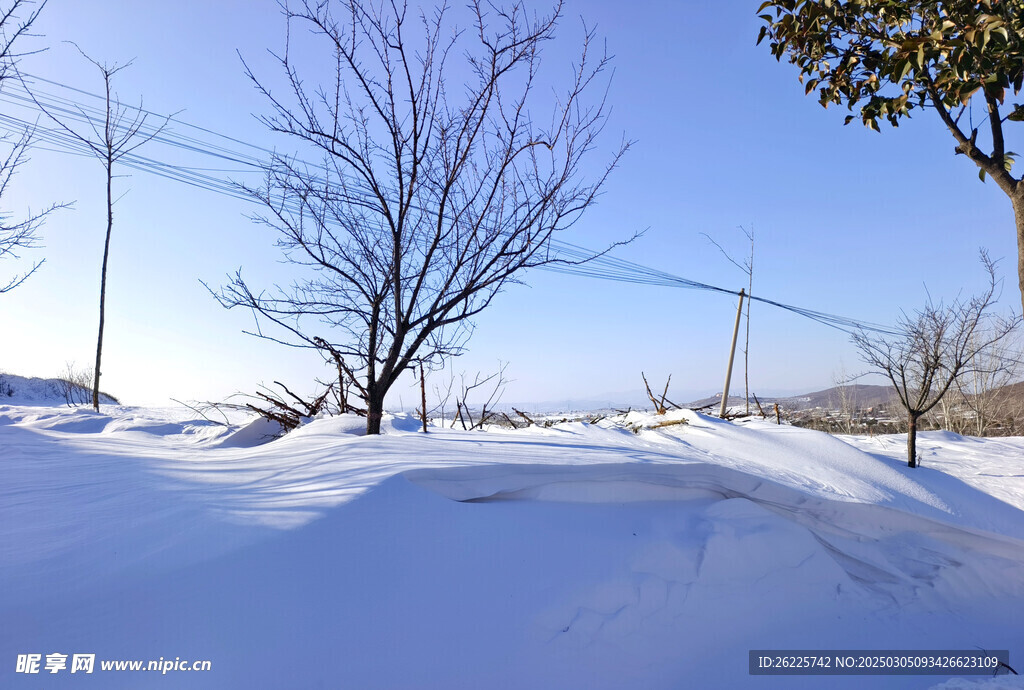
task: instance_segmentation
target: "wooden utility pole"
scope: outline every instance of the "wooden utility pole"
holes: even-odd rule
[[[720,411],[720,418],[726,418],[727,404],[732,373],[735,353],[745,293],[742,288],[739,293],[739,301],[730,351]]]

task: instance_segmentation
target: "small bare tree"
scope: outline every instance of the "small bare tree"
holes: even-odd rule
[[[521,2],[503,9],[483,0],[470,0],[467,30],[452,30],[447,5],[411,18],[403,2],[366,3],[355,0],[287,0],[282,4],[290,36],[279,59],[287,84],[277,90],[247,71],[274,111],[264,122],[322,157],[315,169],[292,158],[277,156],[268,164],[266,186],[246,189],[266,210],[254,219],[278,232],[286,260],[297,266],[298,278],[289,288],[277,288],[273,294],[251,290],[239,273],[215,295],[225,307],[244,307],[287,330],[281,341],[304,347],[319,347],[310,330],[344,356],[367,408],[367,434],[379,434],[385,396],[405,370],[419,361],[435,366],[461,352],[472,329],[472,318],[490,305],[495,296],[532,267],[571,262],[552,249],[552,236],[574,224],[592,203],[629,143],[617,144],[605,166],[588,162],[607,118],[603,99],[590,106],[582,99],[606,69],[608,56],[594,57],[589,33],[568,87],[545,102],[537,102],[541,47],[552,39],[562,10],[560,2],[549,17],[533,17]],[[332,84],[311,88],[302,74],[318,73],[313,54],[323,47]],[[299,29],[307,30],[300,44],[289,39]],[[458,54],[466,57],[463,68],[453,65]]]
[[[73,126],[63,117],[59,118],[36,100],[37,107],[77,141],[103,165],[106,181],[106,202],[107,218],[100,281],[99,322],[92,392],[92,403],[95,410],[99,410],[101,365],[105,317],[106,283],[114,205],[113,189],[114,167],[121,159],[160,134],[173,116],[168,116],[159,126],[146,128],[148,116],[141,106],[132,107],[121,104],[112,90],[113,78],[117,73],[131,65],[131,61],[122,65],[110,65],[96,61],[75,45],[84,58],[100,71],[104,84],[105,101],[104,120],[98,123],[79,107],[78,113],[81,130]]]
[[[960,377],[983,366],[978,355],[999,342],[1015,329],[1020,322],[1020,317],[997,318],[988,311],[996,302],[998,285],[994,263],[983,250],[980,257],[990,280],[986,291],[967,300],[958,299],[947,306],[930,302],[912,316],[903,315],[898,324],[898,336],[874,335],[862,330],[852,336],[864,362],[890,380],[907,415],[908,431],[908,467],[917,467],[916,438],[919,419],[937,405]]]
[[[464,429],[471,430],[477,428],[481,428],[490,421],[494,413],[494,407],[500,400],[509,381],[505,376],[508,362],[499,362],[497,371],[485,377],[480,371],[475,374],[471,383],[467,379],[465,373],[460,375],[460,389],[456,399],[456,419],[453,419],[452,426],[454,428],[455,421],[460,421]],[[487,396],[480,409],[479,417],[474,422],[469,396],[477,392],[486,392]]]
[[[980,349],[976,360],[977,366],[956,382],[957,400],[962,411],[957,422],[947,427],[958,426],[954,431],[982,436],[986,436],[992,426],[1001,420],[1012,420],[1015,416],[1012,408],[1013,398],[1008,393],[1008,387],[1021,379],[1021,344],[1015,333],[1010,337],[994,342],[989,347]],[[976,335],[976,345],[990,340],[988,334],[983,332]],[[955,410],[950,410],[949,414],[954,414]]]
[[[661,415],[665,415],[668,410],[667,404],[675,409],[682,409],[679,405],[667,399],[667,395],[671,379],[671,375],[669,375],[660,398],[656,397],[652,391],[646,378],[644,372],[641,372],[642,378],[644,382],[647,395],[651,402],[653,403],[656,414]]]
[[[845,366],[841,365],[839,371],[833,374],[833,385],[837,395],[838,421],[837,427],[840,434],[853,434],[856,427],[857,405],[857,388],[853,383],[859,376],[852,377],[847,374]]]
[[[452,390],[454,383],[454,376],[450,376],[445,384],[434,384],[433,389],[434,397],[437,402],[432,408],[428,409],[427,413],[428,417],[436,413],[440,415],[440,425],[443,427],[445,423],[445,410],[452,396]]]
[[[745,305],[745,339],[743,351],[744,359],[745,414],[750,415],[749,358],[750,326],[750,310],[752,301],[749,297],[752,293],[754,261],[754,251],[755,247],[753,225],[749,230],[741,226],[739,228],[746,237],[749,243],[749,254],[741,263],[737,261],[724,249],[720,243],[706,233],[701,234],[716,247],[728,261],[745,273],[747,278],[747,292],[748,298]]]

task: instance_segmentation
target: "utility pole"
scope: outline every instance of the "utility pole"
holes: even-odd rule
[[[724,419],[726,416],[727,404],[736,348],[745,292],[742,288],[739,293],[739,301],[730,351],[720,411],[720,417]]]

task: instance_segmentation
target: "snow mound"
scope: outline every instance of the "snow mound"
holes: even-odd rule
[[[267,443],[281,436],[285,431],[278,422],[262,417],[256,417],[247,424],[229,434],[215,445],[222,448],[250,448]]]
[[[37,406],[57,406],[69,403],[83,405],[92,403],[92,391],[78,386],[64,393],[68,385],[56,378],[45,379],[34,377],[28,378],[10,374],[0,374],[0,405]],[[115,405],[120,404],[114,397],[100,391],[100,403],[106,405]]]

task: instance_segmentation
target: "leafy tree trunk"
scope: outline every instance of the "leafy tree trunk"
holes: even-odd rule
[[[95,411],[99,412],[99,385],[101,373],[101,361],[105,312],[105,289],[111,233],[113,220],[112,206],[113,202],[112,195],[112,162],[108,156],[107,165],[107,224],[101,273],[101,285],[99,311],[99,323],[93,387],[93,406]]]
[[[921,414],[914,412],[908,412],[908,435],[907,439],[908,467],[913,468],[917,468],[916,437],[918,420]]]

